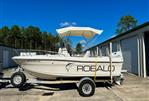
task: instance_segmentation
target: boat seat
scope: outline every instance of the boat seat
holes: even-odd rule
[[[90,51],[87,51],[84,56],[85,57],[90,57]]]
[[[62,54],[67,57],[70,57],[70,54],[68,52],[66,48],[59,48],[59,49],[58,53]]]

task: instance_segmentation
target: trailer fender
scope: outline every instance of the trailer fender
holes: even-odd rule
[[[83,77],[80,81],[76,83],[76,86],[79,87],[80,83],[85,80],[89,80],[93,82],[95,86],[96,86],[96,85],[93,79],[92,79],[88,77]]]

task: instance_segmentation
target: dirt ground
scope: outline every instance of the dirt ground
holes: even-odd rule
[[[0,88],[0,101],[61,101],[59,100],[64,101],[149,101],[149,79],[145,78],[143,78],[133,75],[134,74],[125,73],[124,76],[125,80],[123,85],[119,86],[119,85],[112,86],[112,87],[107,83],[97,83],[96,86],[97,84],[96,90],[94,95],[90,97],[83,97],[78,94],[77,88],[75,84],[74,83],[60,84],[54,84],[56,85],[48,84],[28,84],[22,88],[19,89],[17,88],[12,87],[12,85],[8,83],[4,83]],[[11,74],[10,71],[6,71],[5,73],[5,77],[10,77]]]

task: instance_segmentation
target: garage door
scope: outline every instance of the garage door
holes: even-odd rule
[[[7,51],[3,51],[3,67],[5,68],[9,66],[9,52]]]
[[[122,53],[124,62],[123,65],[123,69],[125,69],[129,72],[136,74],[138,74],[138,57],[137,42],[137,37],[135,36],[127,39],[122,40],[121,43]]]
[[[145,32],[145,45],[146,59],[146,73],[148,77],[149,75],[149,32]]]

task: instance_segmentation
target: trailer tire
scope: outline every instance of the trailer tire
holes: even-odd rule
[[[14,73],[11,77],[11,84],[15,87],[19,88],[23,86],[24,85],[26,81],[26,77],[24,73],[20,72],[18,72]]]
[[[80,82],[78,86],[78,91],[81,96],[87,97],[92,96],[95,92],[95,85],[94,81],[89,79],[87,79],[80,81]]]

